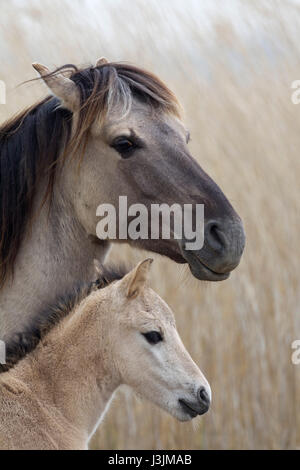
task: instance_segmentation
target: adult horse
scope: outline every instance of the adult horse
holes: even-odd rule
[[[103,261],[110,242],[96,238],[96,208],[101,203],[109,203],[117,207],[119,195],[127,195],[129,204],[139,202],[149,208],[152,203],[204,204],[205,208],[205,241],[201,250],[191,251],[184,249],[184,240],[147,239],[126,240],[131,245],[165,255],[179,263],[188,263],[192,273],[198,279],[216,281],[226,279],[239,262],[244,246],[244,233],[240,219],[220,189],[190,155],[187,145],[189,136],[180,119],[176,98],[162,82],[153,75],[136,67],[119,63],[109,63],[101,58],[95,66],[79,69],[72,65],[65,65],[51,74],[45,65],[33,64],[52,94],[0,127],[0,264],[1,269],[0,314],[0,337],[6,339],[16,332],[21,331],[63,292],[73,285],[76,279],[89,280],[94,257]]]

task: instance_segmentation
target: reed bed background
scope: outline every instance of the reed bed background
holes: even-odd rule
[[[247,246],[240,266],[227,281],[220,283],[200,283],[192,278],[187,270],[157,255],[151,284],[175,311],[179,331],[187,347],[210,381],[213,393],[213,404],[210,412],[193,425],[179,423],[150,404],[136,398],[128,388],[120,389],[100,429],[92,440],[91,448],[209,449],[300,448],[300,367],[291,363],[291,341],[300,338],[300,272],[299,268],[300,198],[300,107],[291,103],[291,82],[300,78],[300,45],[298,39],[300,24],[300,1],[252,1],[134,0],[0,0],[0,79],[7,84],[7,104],[0,106],[0,122],[44,95],[46,90],[37,82],[18,87],[21,82],[35,77],[30,62],[39,61],[53,67],[67,63],[90,64],[103,55],[112,60],[124,60],[152,70],[169,84],[181,101],[192,137],[191,148],[193,155],[223,189],[243,219],[247,236]],[[145,255],[125,247],[115,246],[110,257],[135,262]]]

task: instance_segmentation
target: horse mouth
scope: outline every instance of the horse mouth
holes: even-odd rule
[[[220,281],[225,280],[230,276],[230,272],[226,273],[218,273],[209,268],[209,267],[202,262],[199,258],[195,258],[195,260],[193,264],[189,263],[189,267],[192,273],[197,279],[201,280]]]
[[[216,281],[220,281],[225,280],[230,276],[230,272],[220,273],[213,270],[201,261],[197,255],[192,252],[183,251],[182,254],[189,265],[190,270],[194,277],[200,280]]]
[[[208,411],[208,407],[204,407],[200,409],[196,404],[195,407],[189,403],[182,399],[179,399],[179,402],[183,411],[190,416],[191,419],[194,418],[199,415],[202,415]]]

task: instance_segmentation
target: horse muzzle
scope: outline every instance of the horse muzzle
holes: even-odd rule
[[[196,399],[192,401],[184,399],[179,399],[178,401],[181,408],[184,413],[188,415],[191,419],[196,417],[196,416],[205,414],[209,409],[211,401],[208,393],[204,387],[200,387],[197,392]]]
[[[188,264],[193,275],[200,280],[219,281],[227,279],[233,269],[237,267],[240,261],[245,245],[245,234],[241,220],[239,218],[231,219],[215,219],[207,221],[204,228],[204,242],[201,250],[188,250],[185,248],[186,240],[180,240],[180,246],[182,255]]]

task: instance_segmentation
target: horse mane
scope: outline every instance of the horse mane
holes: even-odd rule
[[[80,283],[74,286],[72,290],[66,294],[57,298],[54,304],[43,309],[39,314],[24,331],[14,334],[12,338],[6,343],[6,364],[0,364],[0,374],[6,372],[12,368],[22,359],[35,349],[43,338],[48,334],[50,330],[69,314],[93,291],[105,288],[113,282],[121,279],[127,274],[128,270],[125,266],[120,265],[119,267],[114,266],[102,267],[100,276],[94,281],[89,283]]]
[[[0,288],[2,287],[9,273],[13,274],[13,266],[28,222],[32,216],[33,203],[39,180],[45,179],[45,191],[43,202],[50,200],[53,193],[56,167],[59,159],[71,154],[80,149],[83,155],[91,124],[97,119],[103,119],[112,109],[117,107],[125,114],[130,108],[133,97],[147,104],[153,108],[179,116],[178,104],[174,95],[157,77],[146,71],[131,65],[119,63],[107,63],[98,66],[79,69],[74,64],[68,64],[55,70],[51,75],[58,73],[67,74],[76,84],[80,93],[80,106],[76,129],[72,138],[72,112],[61,107],[58,97],[49,96],[10,120],[0,127]]]

